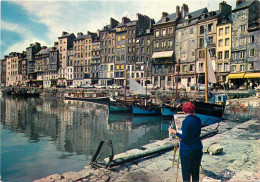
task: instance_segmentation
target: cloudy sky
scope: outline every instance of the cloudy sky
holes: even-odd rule
[[[120,22],[123,16],[127,16],[132,20],[136,20],[136,14],[138,13],[149,16],[151,18],[155,19],[155,23],[160,20],[162,12],[175,13],[177,4],[181,7],[183,3],[187,4],[189,8],[189,12],[195,11],[202,8],[207,7],[210,11],[219,9],[219,3],[223,0],[141,0],[133,0],[129,1],[125,0],[119,0],[115,1],[107,0],[83,0],[73,1],[69,0],[65,1],[56,0],[56,1],[51,0],[43,1],[13,0],[5,1],[1,0],[1,59],[11,52],[22,52],[32,43],[38,42],[46,46],[53,46],[54,43],[62,33],[62,31],[77,34],[77,32],[82,32],[85,34],[89,31],[95,32],[99,29],[102,29],[105,25],[109,24],[110,17],[112,17]],[[226,2],[232,6],[232,10],[235,6],[235,0],[226,0]]]

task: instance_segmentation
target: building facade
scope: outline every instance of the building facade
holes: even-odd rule
[[[181,17],[180,21],[178,23],[176,28],[175,47],[175,51],[176,59],[179,60],[180,58],[180,65],[175,66],[175,71],[174,75],[176,79],[177,76],[178,68],[179,66],[179,82],[187,87],[188,87],[196,83],[197,83],[196,76],[196,60],[197,40],[198,42],[197,35],[198,35],[197,30],[197,24],[200,17],[204,14],[208,12],[207,8],[204,8],[191,13],[187,12],[185,16],[186,17]],[[174,81],[177,82],[177,80]]]
[[[235,9],[232,10],[232,19],[233,23],[232,28],[232,47],[231,52],[232,56],[231,61],[231,74],[229,74],[228,78],[234,87],[238,88],[242,86],[246,88],[250,85],[250,82],[255,82],[259,83],[259,76],[256,74],[249,74],[255,70],[259,70],[258,66],[259,64],[259,51],[257,50],[259,47],[259,41],[255,42],[259,36],[259,31],[257,30],[259,26],[259,1],[255,0],[245,1],[241,0],[237,0]]]

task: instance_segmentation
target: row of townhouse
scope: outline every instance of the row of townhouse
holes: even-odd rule
[[[34,84],[49,87],[56,85],[66,86],[71,85],[93,84],[110,85],[114,83],[121,85],[126,85],[126,78],[130,76],[136,79],[140,84],[151,83],[162,88],[172,88],[173,84],[178,82],[188,87],[196,83],[203,83],[205,79],[205,54],[204,41],[206,36],[208,53],[207,57],[213,66],[219,84],[229,81],[238,87],[252,81],[259,83],[260,79],[259,40],[259,0],[237,0],[234,9],[224,1],[219,4],[219,10],[209,12],[206,7],[190,13],[186,3],[181,7],[177,6],[175,13],[169,14],[163,11],[161,19],[157,22],[147,16],[138,13],[135,21],[123,16],[121,23],[110,17],[110,23],[95,33],[89,32],[85,35],[79,31],[76,36],[72,33],[63,32],[61,37],[55,42],[53,47],[43,47],[38,43],[32,44],[22,53],[11,53],[2,60],[1,83],[8,85]]]

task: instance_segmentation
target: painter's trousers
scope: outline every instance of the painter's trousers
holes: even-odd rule
[[[197,182],[199,181],[199,177],[200,165],[202,157],[202,150],[180,150],[180,154],[182,170],[183,181],[187,182],[191,181],[190,177],[192,176],[192,181],[195,182],[195,181]]]

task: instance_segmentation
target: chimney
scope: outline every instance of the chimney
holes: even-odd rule
[[[122,24],[126,24],[126,23],[130,22],[130,19],[126,17],[123,17],[122,20]]]
[[[100,31],[101,30],[97,29],[97,37],[100,37]]]
[[[233,7],[229,5],[224,1],[220,3],[219,4],[219,10],[221,13],[228,14],[231,12],[232,8]]]
[[[176,16],[179,17],[180,17],[180,8],[177,4],[176,9]]]
[[[82,32],[78,32],[77,35],[77,37],[83,36],[83,33]]]
[[[118,24],[119,22],[116,20],[112,18],[110,18],[110,27],[111,29],[115,28]]]
[[[64,36],[68,34],[68,32],[64,31],[62,32],[62,36]]]
[[[247,0],[236,0],[236,6],[237,6],[246,1]]]
[[[184,4],[183,3],[181,10],[181,14],[182,18],[186,18],[184,17],[188,14],[189,10],[188,5]]]
[[[168,14],[167,12],[166,12],[162,12],[162,18],[163,18],[169,15]]]

